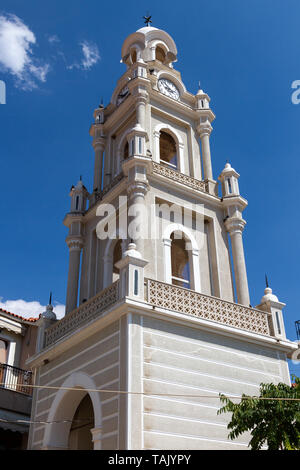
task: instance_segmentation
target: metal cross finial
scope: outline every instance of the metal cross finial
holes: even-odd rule
[[[152,16],[147,13],[147,16],[143,16],[143,18],[145,19],[145,23],[148,27],[150,25],[148,24],[153,22],[151,20]]]
[[[51,305],[52,299],[52,292],[50,292],[49,303],[49,305]]]

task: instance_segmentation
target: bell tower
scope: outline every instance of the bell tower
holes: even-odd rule
[[[246,222],[243,215],[247,202],[240,194],[238,173],[227,162],[219,177],[215,180],[210,144],[215,116],[212,110],[210,96],[200,88],[195,95],[186,89],[177,65],[177,50],[175,42],[167,32],[151,26],[146,26],[127,36],[123,44],[120,57],[125,71],[117,82],[108,105],[95,108],[90,132],[94,154],[94,170],[93,187],[88,191],[81,180],[71,190],[71,208],[63,222],[69,230],[66,240],[69,250],[69,267],[65,318],[56,321],[55,316],[41,326],[38,350],[29,362],[35,373],[37,387],[34,392],[29,445],[30,449],[78,449],[80,438],[73,419],[93,413],[92,426],[81,431],[87,448],[106,449],[247,449],[248,435],[233,441],[228,440],[227,416],[216,414],[220,406],[219,393],[237,397],[257,394],[261,382],[290,382],[286,357],[298,347],[285,337],[283,309],[284,305],[268,288],[257,307],[251,307],[243,242],[243,232]]]
[[[79,304],[96,294],[110,283],[106,276],[116,268],[110,264],[114,256],[114,241],[100,241],[96,234],[97,216],[97,207],[102,204],[113,204],[117,215],[125,210],[118,207],[120,197],[127,201],[127,225],[122,225],[121,233],[117,223],[115,236],[122,239],[123,252],[130,240],[135,243],[137,250],[147,262],[144,275],[162,282],[171,282],[173,278],[184,279],[176,283],[183,286],[190,281],[195,290],[231,301],[235,300],[233,277],[227,234],[229,228],[220,222],[228,210],[224,198],[219,197],[218,184],[213,175],[210,147],[210,139],[214,114],[210,107],[210,97],[200,88],[195,96],[187,90],[179,72],[173,67],[177,60],[177,50],[174,40],[166,32],[148,25],[125,38],[121,53],[126,70],[118,81],[110,102],[105,108],[101,105],[94,112],[94,121],[90,129],[95,156],[94,173],[94,185],[86,218],[84,242],[82,246],[82,256]],[[179,262],[171,259],[172,250],[180,254],[179,241],[172,242],[172,231],[167,237],[162,233],[153,241],[153,229],[163,217],[165,227],[167,220],[159,211],[162,206],[178,212],[183,211],[186,206],[193,207],[191,218],[195,220],[195,211],[200,210],[203,217],[201,241],[185,254],[185,249],[181,242],[181,254],[189,260],[178,270]],[[244,275],[238,284],[244,292],[248,289],[242,242],[235,249],[237,256],[233,259],[234,269],[239,276],[242,270]],[[190,236],[178,215],[176,238],[182,237],[186,246]],[[250,301],[247,295],[242,296],[237,292],[237,301],[248,306]],[[239,204],[239,218],[247,203],[243,198],[243,204]],[[235,266],[237,259],[243,270]],[[128,233],[130,225],[133,233]],[[67,216],[66,225],[70,222]]]

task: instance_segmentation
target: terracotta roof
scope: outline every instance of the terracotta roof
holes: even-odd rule
[[[0,314],[3,313],[13,316],[13,317],[22,321],[30,322],[34,323],[35,322],[40,318],[38,317],[34,317],[26,318],[21,316],[7,311],[1,308],[0,309]]]

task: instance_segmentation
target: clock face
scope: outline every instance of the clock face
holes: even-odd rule
[[[178,100],[179,98],[179,91],[175,85],[174,84],[174,83],[167,79],[163,78],[158,80],[158,87],[161,92],[166,95],[174,99]]]
[[[129,91],[127,86],[125,86],[120,92],[118,95],[117,100],[117,106],[119,106],[125,98],[129,95]]]

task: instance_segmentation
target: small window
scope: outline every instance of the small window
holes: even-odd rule
[[[230,179],[227,179],[228,187],[228,192],[231,193],[232,193],[232,188]]]
[[[76,196],[76,210],[78,210],[79,206],[79,196]]]
[[[277,326],[277,330],[279,335],[281,335],[281,330],[279,316],[278,311],[275,312]]]
[[[134,139],[131,139],[130,141],[129,152],[130,156],[133,156],[135,151]]]
[[[138,295],[138,270],[135,270],[134,273],[134,295]]]
[[[142,152],[142,138],[140,137],[138,138],[139,148],[139,153],[141,156]]]
[[[160,134],[160,162],[167,165],[172,168],[177,169],[177,150],[176,143],[172,136],[166,132],[162,131]]]

